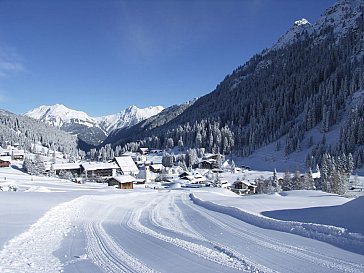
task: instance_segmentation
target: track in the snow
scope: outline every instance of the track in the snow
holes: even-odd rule
[[[101,196],[95,197],[97,205],[93,204],[94,200],[89,200],[84,226],[86,234],[88,255],[99,268],[101,272],[206,272],[231,272],[235,271],[256,272],[363,272],[362,256],[339,249],[325,243],[295,235],[255,227],[227,215],[208,210],[195,204],[189,200],[188,193],[181,191],[158,191],[147,194],[134,193],[127,195],[121,195],[105,198]]]

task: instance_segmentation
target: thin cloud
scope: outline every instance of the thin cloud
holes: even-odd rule
[[[3,103],[7,101],[7,97],[3,94],[5,92],[0,91],[0,103]]]
[[[20,56],[17,54],[15,50],[4,46],[0,46],[0,78],[6,78],[10,76],[13,73],[19,72],[24,70],[24,66]]]

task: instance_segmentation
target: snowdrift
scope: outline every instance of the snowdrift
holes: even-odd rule
[[[251,213],[240,208],[220,204],[210,201],[206,201],[198,197],[194,193],[190,193],[190,197],[194,203],[207,209],[226,214],[248,223],[262,228],[291,233],[329,243],[347,250],[361,254],[364,254],[364,238],[363,234],[350,232],[344,228],[328,225],[314,223],[310,223],[294,221],[281,220],[270,218],[260,214]]]

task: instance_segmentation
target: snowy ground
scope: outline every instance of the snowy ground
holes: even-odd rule
[[[0,272],[193,272],[364,272],[363,207],[363,198],[349,199],[319,192],[305,191],[292,192],[285,195],[267,195],[240,197],[226,190],[220,189],[172,190],[168,189],[154,190],[142,188],[123,191],[96,184],[78,185],[67,181],[27,176],[17,170],[6,168],[0,170],[0,182],[3,186],[9,182],[18,184],[19,192],[0,192]]]

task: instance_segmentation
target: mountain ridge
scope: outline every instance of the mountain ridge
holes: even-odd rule
[[[87,143],[94,145],[98,145],[112,131],[119,128],[129,127],[145,119],[157,114],[165,108],[161,106],[152,106],[141,109],[133,105],[115,114],[97,117],[90,117],[86,112],[71,109],[61,104],[56,104],[54,105],[43,105],[26,112],[24,115],[61,129],[72,134],[78,135],[83,140]]]

